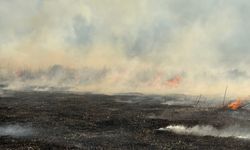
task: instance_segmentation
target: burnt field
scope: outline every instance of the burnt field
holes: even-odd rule
[[[210,149],[250,149],[250,113],[247,108],[236,111],[229,110],[218,107],[220,104],[214,103],[201,104],[193,105],[197,102],[193,98],[182,95],[169,95],[165,96],[132,94],[108,95],[96,94],[82,94],[46,92],[21,92],[5,91],[0,96],[0,149]]]

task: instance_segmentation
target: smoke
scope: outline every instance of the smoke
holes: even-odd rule
[[[243,128],[239,126],[230,126],[225,128],[219,129],[209,125],[197,125],[192,127],[188,127],[181,125],[170,125],[164,128],[160,128],[159,130],[168,131],[173,132],[177,134],[188,135],[205,136],[224,137],[233,137],[237,138],[250,139],[249,128]]]
[[[47,90],[53,89],[66,90],[107,92],[111,93],[122,92],[167,93],[204,94],[219,94],[223,93],[225,86],[229,84],[229,93],[233,95],[248,95],[249,75],[249,49],[248,44],[249,34],[247,30],[249,22],[250,10],[250,3],[245,0],[240,1],[226,0],[219,1],[213,0],[202,2],[193,0],[189,1],[160,0],[156,2],[152,0],[125,1],[105,0],[101,2],[96,0],[71,0],[65,1],[55,0],[51,1],[37,0],[29,0],[25,3],[20,0],[13,1],[0,1],[0,8],[0,82],[8,85],[8,89],[24,89]],[[178,84],[170,85],[167,81],[177,81]]]
[[[32,135],[34,131],[33,130],[32,128],[20,126],[18,125],[10,125],[6,126],[0,126],[0,136],[10,136],[17,137],[28,136]]]

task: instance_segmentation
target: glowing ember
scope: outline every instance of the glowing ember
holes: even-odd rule
[[[228,107],[229,108],[232,110],[236,110],[240,108],[242,105],[242,101],[239,99],[237,99],[237,100],[229,104]]]

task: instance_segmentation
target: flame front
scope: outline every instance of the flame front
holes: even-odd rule
[[[240,109],[238,108],[242,106],[242,103],[240,99],[237,99],[237,100],[229,104],[228,107],[229,108],[232,110],[235,110]]]

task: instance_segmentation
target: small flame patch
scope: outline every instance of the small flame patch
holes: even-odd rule
[[[242,106],[242,102],[241,99],[238,98],[237,100],[233,102],[228,105],[228,108],[232,110],[237,110]]]
[[[173,87],[178,87],[181,82],[182,79],[181,76],[178,75],[168,80],[167,81],[167,86],[170,87],[175,88]]]

